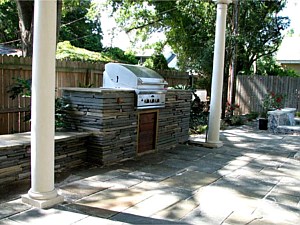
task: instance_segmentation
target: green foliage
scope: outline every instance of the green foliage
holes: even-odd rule
[[[126,52],[121,49],[117,47],[112,47],[110,48],[106,48],[103,52],[113,60],[115,61],[126,62],[132,64],[137,64],[138,62],[138,61],[135,56],[132,52]]]
[[[172,87],[169,87],[169,89],[185,90],[192,90],[192,87],[188,85],[184,85],[181,84],[177,85],[176,85]],[[198,96],[196,94],[193,95]]]
[[[94,87],[94,84],[83,84],[80,82],[79,81],[78,87],[83,88],[90,88]]]
[[[231,116],[228,118],[226,122],[229,124],[227,125],[234,126],[240,126],[245,124],[245,122],[242,116],[238,115],[235,115]]]
[[[62,98],[56,98],[55,101],[55,125],[56,129],[59,128],[64,128],[65,126],[65,121],[66,113],[65,113],[69,106],[69,104],[65,103],[64,99]]]
[[[245,124],[245,118],[243,116],[239,115],[234,115],[235,110],[237,110],[239,109],[239,105],[237,104],[231,104],[227,102],[226,105],[225,112],[225,116],[223,120],[227,125],[234,126],[239,126]]]
[[[200,134],[205,132],[207,128],[208,124],[209,108],[209,104],[208,106],[207,102],[202,102],[199,97],[200,96],[197,96],[195,92],[192,92],[194,96],[194,100],[192,101],[190,115],[190,132],[196,134]]]
[[[144,62],[144,66],[152,69],[169,69],[167,61],[164,56],[163,54],[153,54],[150,58],[146,59],[145,64]]]
[[[19,20],[16,6],[16,2],[11,0],[3,0],[1,1],[0,2],[0,31],[1,29],[0,38],[0,43],[4,43],[14,41],[19,39],[18,28],[19,24]],[[15,47],[19,47],[20,42],[14,42],[10,43],[10,45]]]
[[[6,92],[10,93],[10,98],[13,99],[17,98],[18,96],[25,97],[30,97],[31,95],[31,79],[22,79],[24,78],[16,77],[18,78],[13,78],[14,82],[11,86],[8,87],[8,91]]]
[[[101,44],[102,36],[102,32],[101,28],[100,17],[98,13],[96,13],[96,8],[95,4],[92,4],[91,0],[63,0],[62,14],[59,41],[61,42],[66,41],[70,41],[71,44],[77,47],[84,48],[88,50],[95,51],[102,51],[102,42]]]
[[[18,97],[18,96],[25,97],[31,97],[31,79],[14,78],[15,82],[9,87],[7,92],[10,93],[10,98],[14,99]],[[64,103],[63,99],[61,98],[56,98],[55,101],[55,127],[58,128],[64,127],[65,109],[70,106],[69,105]],[[28,111],[25,116],[24,121],[30,121],[31,119],[30,104],[28,107]]]
[[[69,41],[66,41],[58,43],[57,47],[56,58],[59,59],[69,59],[75,61],[79,61],[100,62],[121,62],[125,63],[136,64],[137,60],[133,54],[129,52],[125,52],[122,50],[118,48],[107,48],[105,51],[101,52],[95,52],[73,46],[71,44]]]
[[[190,1],[163,1],[125,0],[121,1],[117,0],[106,0],[114,7],[116,16],[119,24],[126,32],[135,32],[136,36],[142,40],[155,31],[164,31],[167,38],[167,42],[172,48],[178,57],[180,70],[186,70],[191,69],[204,76],[211,76],[212,72],[215,28],[216,12],[216,5],[211,1],[196,0]],[[233,15],[234,4],[230,4],[228,10],[226,54],[225,68],[229,68],[229,64],[233,55],[233,46],[237,46],[237,72],[241,71],[247,73],[251,70],[253,63],[265,55],[271,55],[276,52],[282,39],[281,31],[287,28],[289,24],[289,20],[285,17],[279,16],[279,12],[285,6],[286,0],[276,0],[272,1],[238,1],[239,14],[238,19],[238,35],[234,35],[232,24],[234,20],[234,13]]]
[[[298,74],[294,71],[290,69],[286,69],[280,66],[276,61],[274,57],[270,56],[265,56],[267,57],[261,57],[263,58],[259,59],[257,65],[257,70],[258,68],[257,74],[268,76],[282,76],[299,77],[300,75]]]
[[[300,117],[300,112],[296,112],[296,117]]]
[[[86,61],[95,62],[99,61],[106,62],[113,61],[113,59],[111,58],[106,54],[95,52],[90,51],[85,49],[76,47],[71,45],[72,44],[68,41],[64,41],[57,44],[57,48],[56,57],[58,59],[68,59],[76,61]]]
[[[259,113],[257,112],[250,112],[250,113],[246,115],[247,119],[247,120],[251,121],[257,119],[259,115]]]
[[[285,95],[280,93],[276,93],[272,91],[265,95],[265,96],[263,100],[263,107],[265,111],[278,109],[282,109],[284,106]]]

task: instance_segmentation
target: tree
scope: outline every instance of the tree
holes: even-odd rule
[[[59,41],[70,41],[71,44],[77,47],[84,48],[93,51],[102,51],[102,46],[101,42],[102,38],[102,33],[100,19],[99,14],[97,13],[95,4],[92,4],[90,0],[63,0],[62,19],[62,23],[60,31]]]
[[[212,65],[215,29],[216,9],[216,5],[209,0],[177,1],[150,1],[138,0],[134,1],[128,0],[107,0],[114,8],[118,23],[128,32],[134,32],[144,38],[149,34],[155,31],[162,31],[166,33],[167,41],[177,55],[179,60],[179,65],[183,70],[190,69],[196,70],[198,73],[210,76],[212,72]],[[282,38],[280,31],[287,28],[289,24],[288,18],[278,16],[279,11],[285,6],[287,0],[275,0],[271,1],[239,1],[238,28],[238,33],[232,36],[231,25],[234,18],[233,11],[234,7],[229,4],[228,19],[226,58],[226,74],[228,74],[229,64],[232,53],[233,46],[237,45],[237,72],[242,71],[249,72],[254,62],[262,56],[272,54],[277,50]]]
[[[281,43],[283,37],[281,32],[289,27],[289,18],[279,16],[279,12],[283,9],[286,3],[286,0],[275,0],[273,1],[239,1],[240,5],[238,15],[238,32],[236,37],[230,37],[232,41],[228,44],[232,46],[231,42],[236,40],[239,49],[237,53],[238,59],[237,72],[249,73],[251,72],[253,63],[257,61],[261,57],[273,55],[278,49]],[[232,17],[232,10],[229,14],[230,20]]]
[[[76,46],[96,51],[102,49],[101,41],[102,37],[100,21],[93,4],[91,4],[91,0],[57,0],[57,40],[63,41],[68,40]],[[32,56],[33,36],[34,0],[15,0],[16,11],[19,18],[19,26],[23,56]],[[60,26],[62,20],[63,25]],[[1,0],[4,2],[7,0]],[[62,6],[64,2],[64,8]],[[59,34],[62,36],[59,38]]]
[[[19,26],[21,38],[22,48],[22,53],[24,57],[27,56],[32,56],[33,44],[33,32],[34,4],[34,0],[15,0],[16,2],[17,9],[19,20]],[[61,14],[62,0],[57,0],[57,28],[59,28]]]

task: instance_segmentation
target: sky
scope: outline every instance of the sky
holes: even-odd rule
[[[283,16],[287,16],[290,18],[291,22],[289,29],[293,28],[295,32],[295,34],[299,36],[300,34],[300,0],[288,0],[286,8],[281,12],[282,17]]]
[[[101,13],[102,19],[101,18],[102,27],[103,35],[104,33],[103,40],[103,46],[109,47],[113,46],[114,47],[118,47],[124,50],[128,50],[131,46],[130,40],[130,36],[123,31],[117,28],[115,27],[117,27],[116,23],[113,18],[109,17],[109,13],[105,11]],[[286,8],[281,12],[282,17],[283,16],[287,16],[290,18],[291,22],[289,29],[293,28],[295,32],[295,34],[299,36],[300,34],[300,0],[288,0]],[[154,42],[160,40],[158,39],[163,39],[163,35],[159,35],[153,37],[151,42]],[[93,1],[100,2],[105,2],[105,0],[95,0]],[[114,36],[112,35],[114,32]]]

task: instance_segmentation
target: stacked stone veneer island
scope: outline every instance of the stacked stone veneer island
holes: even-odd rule
[[[156,145],[154,150],[160,151],[174,147],[176,144],[186,142],[188,138],[191,97],[191,92],[183,90],[168,90],[166,96],[166,104],[165,108],[153,109],[136,109],[135,104],[135,94],[134,90],[94,88],[63,88],[63,97],[65,101],[70,106],[67,108],[66,125],[67,130],[86,131],[93,131],[87,142],[87,153],[88,161],[103,164],[109,164],[128,159],[134,158],[138,155],[139,115],[148,112],[157,112],[157,126]]]

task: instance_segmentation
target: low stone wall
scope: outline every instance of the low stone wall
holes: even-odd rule
[[[7,185],[14,182],[30,178],[30,132],[24,133],[5,135],[0,135],[0,185]],[[55,140],[55,172],[65,172],[69,170],[83,165],[83,163],[86,163],[87,153],[86,142],[87,138],[90,134],[89,133],[69,132],[60,132],[56,133]]]
[[[134,108],[135,95],[134,91],[129,91],[81,89],[69,89],[64,91],[64,97],[70,104],[67,114],[66,122],[67,128],[73,132],[57,132],[55,138],[55,172],[66,172],[74,168],[90,163],[109,164],[120,161],[137,157],[138,115],[141,112],[147,112],[147,110],[138,110]],[[168,90],[166,97],[166,108],[157,109],[158,117],[158,126],[156,146],[156,150],[161,151],[172,148],[179,143],[188,142],[189,119],[191,95],[190,91],[176,90]],[[30,178],[30,133],[18,133],[20,134],[0,135],[0,186],[7,185],[18,181],[25,180]]]
[[[88,148],[88,161],[105,164],[108,164],[136,157],[137,156],[138,114],[141,112],[147,112],[147,109],[140,110],[135,108],[135,92],[131,90],[105,89],[97,88],[65,88],[63,91],[63,98],[70,106],[67,111],[66,126],[67,129],[78,131],[93,131],[93,135],[89,137],[87,144]],[[166,108],[155,109],[158,113],[158,130],[156,146],[156,150],[170,149],[179,143],[188,141],[189,120],[191,97],[191,92],[182,90],[168,90],[166,97]]]
[[[168,90],[166,97],[166,107],[159,110],[158,129],[157,150],[164,150],[169,149],[173,147],[179,143],[183,143],[188,141],[189,135],[189,120],[190,116],[191,96],[191,92],[182,90]]]
[[[86,131],[93,131],[93,135],[90,136],[87,143],[88,147],[88,161],[98,163],[107,164],[135,157],[136,153],[137,123],[137,114],[134,108],[134,91],[128,91],[93,88],[69,88],[63,90],[63,99],[70,104],[67,113],[67,117],[65,121],[67,129]]]

